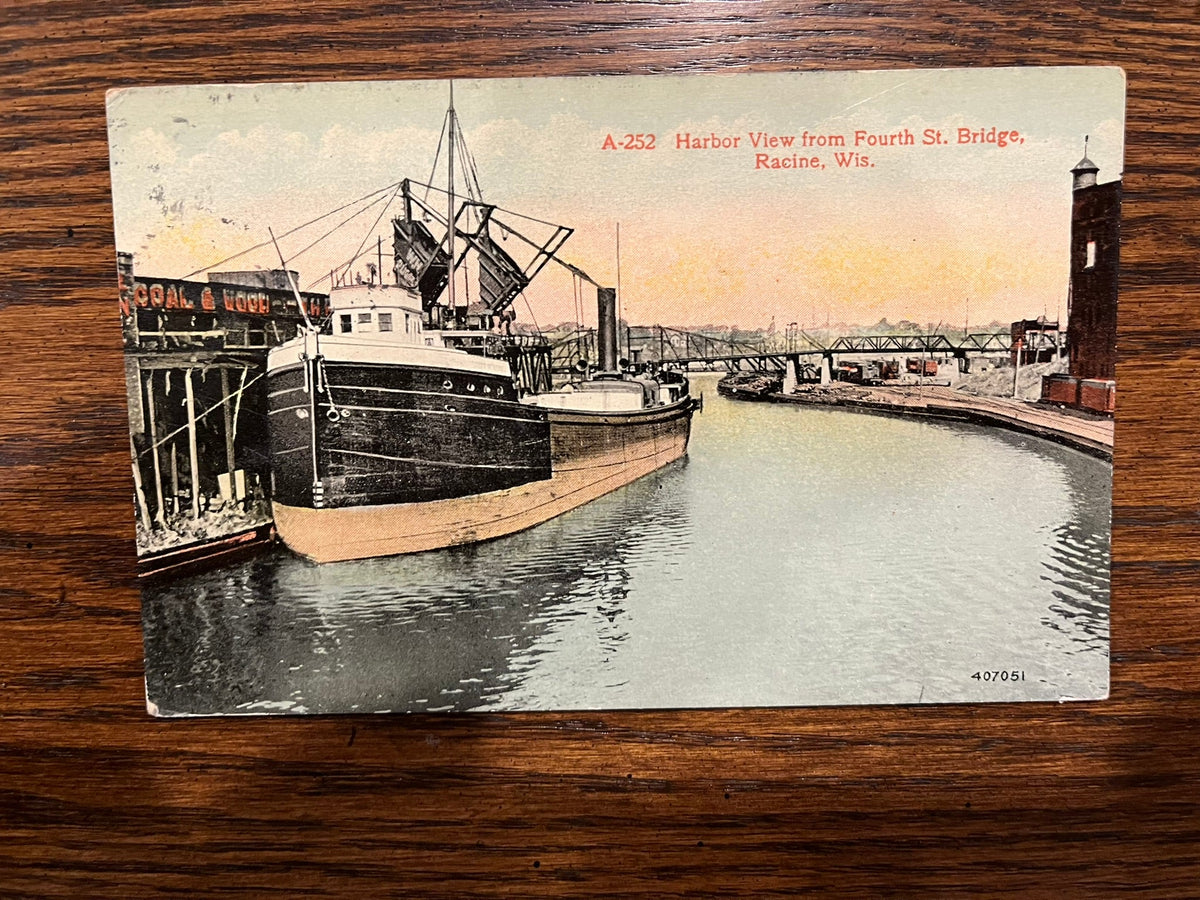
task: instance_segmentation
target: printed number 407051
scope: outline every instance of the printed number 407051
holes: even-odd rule
[[[1025,681],[1025,672],[1021,670],[982,670],[975,673],[970,677],[978,681],[991,682]]]

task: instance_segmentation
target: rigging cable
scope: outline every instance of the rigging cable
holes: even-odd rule
[[[442,129],[439,134],[439,139],[429,179],[429,184],[421,185],[426,188],[424,199],[427,204],[429,196],[429,192],[432,187],[443,143],[447,129],[447,123],[450,112],[449,109],[444,117]],[[420,184],[418,181],[414,183]]]
[[[498,211],[540,224],[555,228],[561,228],[566,227],[556,223],[541,219],[496,205],[492,204],[488,204]],[[426,199],[430,190],[444,194],[448,193],[447,189],[428,184],[412,181],[411,183],[420,187],[426,188]]]
[[[583,303],[582,282],[577,274],[571,273],[573,292],[574,307],[573,311],[575,319],[576,331],[581,331],[583,327]]]
[[[368,239],[373,233],[395,198],[402,186],[398,185],[370,228],[366,232],[356,252],[346,264],[346,272],[349,273],[349,267],[362,253]],[[380,277],[382,285],[382,271]]]
[[[319,243],[327,238],[340,228],[348,223],[356,217],[383,200],[382,196],[377,198],[369,204],[356,212],[294,254],[288,258],[287,263],[290,263]]]
[[[388,185],[338,207],[302,224],[282,233],[280,237],[286,237],[341,211],[351,207],[363,201],[403,184],[402,180]],[[269,245],[272,241],[264,241],[232,255],[210,265],[193,271],[183,276],[182,281],[199,274],[210,270]]]
[[[577,357],[582,361],[585,355],[583,340],[583,318],[582,283],[578,276],[572,273],[573,298],[574,306],[573,313],[575,317],[575,338]]]
[[[520,295],[524,301],[528,310],[536,332],[540,335],[543,334],[538,324],[531,305],[523,289],[520,294]]]
[[[215,404],[195,416],[195,421],[198,422],[209,414],[222,407],[231,399],[237,397],[240,403],[240,395],[253,384],[266,376],[266,372],[262,371],[248,382],[244,383],[239,389],[225,396]],[[188,424],[184,424],[137,453],[138,457],[142,457],[162,446],[167,442],[190,427]]]
[[[482,205],[482,191],[479,184],[478,174],[475,162],[462,134],[460,122],[460,128],[456,133],[456,141],[461,155],[466,163],[466,184],[468,195],[471,199]]]

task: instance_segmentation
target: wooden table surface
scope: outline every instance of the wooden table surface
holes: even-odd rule
[[[833,894],[1006,892],[1100,896],[1139,887],[1161,897],[1200,895],[1200,466],[1195,449],[1200,332],[1200,72],[1200,3],[872,2],[569,3],[553,0],[378,4],[343,1],[240,3],[11,0],[0,9],[0,326],[5,348],[0,374],[0,896],[189,896],[772,895],[801,889]],[[103,95],[115,85],[185,82],[1036,64],[1121,64],[1129,77],[1120,319],[1120,404],[1116,438],[1111,700],[1085,704],[160,721],[145,716],[129,470]]]

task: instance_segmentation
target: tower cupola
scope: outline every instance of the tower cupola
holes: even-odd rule
[[[1095,186],[1097,182],[1097,175],[1100,169],[1087,157],[1087,149],[1088,137],[1085,136],[1084,156],[1071,171],[1073,178],[1073,190],[1077,191],[1084,188]]]

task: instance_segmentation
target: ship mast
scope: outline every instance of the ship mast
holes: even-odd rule
[[[466,260],[468,252],[475,251],[480,289],[480,318],[503,315],[534,277],[550,262],[556,262],[584,280],[594,284],[591,278],[556,255],[574,230],[483,202],[474,161],[465,141],[454,104],[452,81],[449,102],[428,184],[404,180],[399,187],[404,196],[404,216],[394,219],[396,262],[404,284],[420,292],[427,329],[439,329],[452,319],[460,328],[450,325],[450,330],[485,330],[487,326],[465,329],[467,311],[472,308],[469,271],[464,267],[465,295],[457,289],[456,271]],[[554,230],[548,238],[534,240],[494,214],[514,215]],[[516,238],[532,258],[523,263],[506,253],[488,232],[489,225],[500,228],[503,239]],[[460,236],[457,227],[458,197],[456,179],[460,168],[465,185],[462,212],[467,225]],[[435,188],[443,143],[447,144],[446,180]],[[439,238],[424,223],[435,219],[446,227],[446,234]],[[445,191],[445,203],[430,202],[429,191]],[[425,198],[414,195],[413,184],[425,188]],[[442,335],[445,340],[454,341],[461,336]],[[459,252],[458,237],[463,238],[464,248]]]
[[[451,316],[456,314],[455,283],[455,207],[454,178],[455,116],[453,101],[453,83],[451,79],[448,118],[448,211],[447,215],[448,235],[448,299]]]

